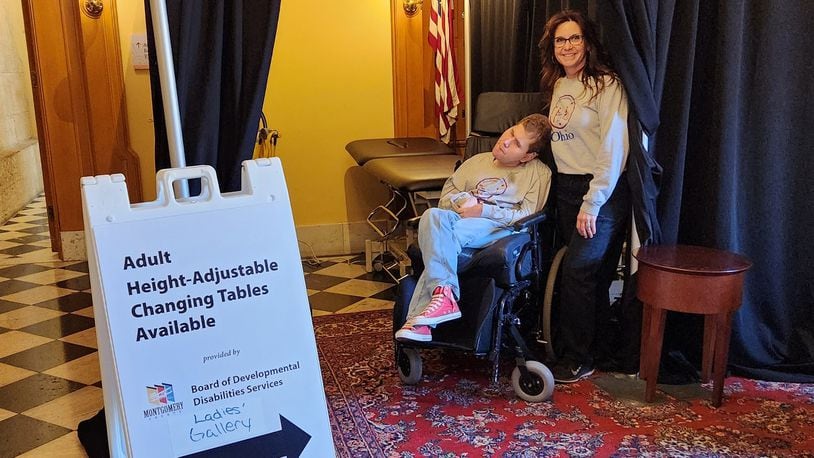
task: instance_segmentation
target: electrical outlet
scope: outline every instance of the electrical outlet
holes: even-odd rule
[[[139,34],[131,34],[131,51],[133,67],[137,70],[142,70],[149,69],[149,54],[146,33]]]

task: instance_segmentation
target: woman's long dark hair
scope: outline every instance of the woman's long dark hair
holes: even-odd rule
[[[612,81],[616,81],[618,77],[610,65],[608,56],[602,46],[594,23],[577,10],[563,10],[550,17],[546,24],[539,46],[541,50],[542,67],[541,78],[541,91],[545,101],[550,101],[556,81],[565,75],[565,71],[556,59],[554,52],[554,35],[557,28],[562,24],[569,21],[574,22],[580,27],[584,39],[585,55],[585,64],[582,71],[581,80],[585,89],[592,92],[591,99],[595,98],[605,88],[605,75],[610,76]]]

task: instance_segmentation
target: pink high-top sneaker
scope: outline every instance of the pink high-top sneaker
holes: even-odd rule
[[[461,317],[461,313],[455,300],[450,286],[437,286],[433,292],[432,298],[429,304],[422,313],[414,318],[414,324],[432,326]]]
[[[408,320],[395,334],[395,339],[401,341],[409,341],[428,342],[432,340],[430,327],[425,325],[416,325],[413,320]]]

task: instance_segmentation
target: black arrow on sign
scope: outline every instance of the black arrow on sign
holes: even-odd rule
[[[309,441],[311,436],[281,415],[280,416],[281,430],[207,450],[185,456],[181,458],[213,458],[256,457],[281,458],[285,456],[289,458],[299,457]]]

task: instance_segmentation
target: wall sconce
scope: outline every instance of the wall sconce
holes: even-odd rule
[[[411,16],[415,15],[419,8],[422,4],[424,0],[403,0],[403,7],[405,12],[407,16]]]

